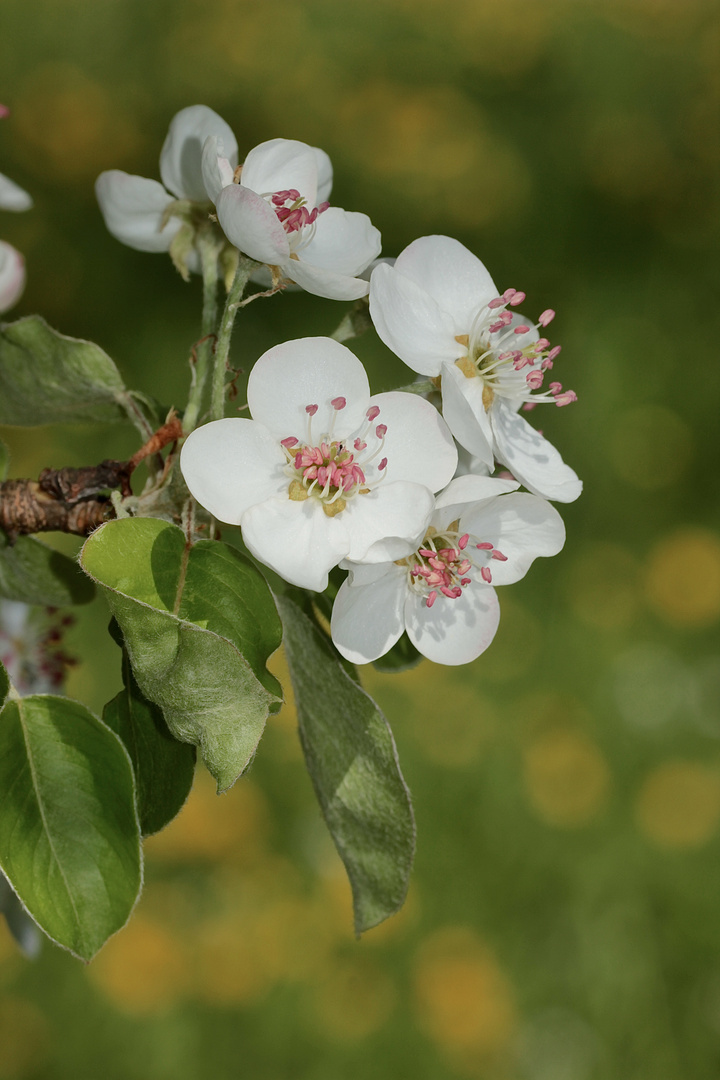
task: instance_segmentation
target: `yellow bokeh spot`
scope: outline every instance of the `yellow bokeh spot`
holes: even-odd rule
[[[644,835],[659,847],[673,849],[698,847],[705,843],[714,835],[720,822],[720,770],[698,762],[673,760],[658,767],[647,777],[638,794],[635,809],[637,825]]]
[[[134,915],[127,927],[110,940],[88,968],[88,976],[119,1009],[134,1014],[164,1011],[184,996],[190,981],[190,970],[181,938],[171,934],[166,928],[142,915]]]
[[[566,591],[569,603],[574,613],[584,624],[604,630],[615,630],[631,625],[636,615],[640,602],[638,565],[629,552],[614,543],[592,542],[586,544],[569,568],[566,579]]]
[[[647,600],[651,608],[667,622],[680,627],[703,627],[711,625],[720,617],[720,537],[715,533],[699,528],[685,527],[663,538],[651,550],[648,560],[645,583]]]
[[[214,861],[227,860],[241,864],[253,863],[262,855],[268,822],[268,811],[265,797],[259,787],[250,778],[242,777],[230,791],[221,796],[217,796],[214,781],[204,770],[198,768],[192,792],[180,813],[168,827],[145,842],[149,857],[175,861],[193,859]]]
[[[325,1034],[340,1041],[362,1039],[374,1033],[384,1025],[391,1015],[396,1002],[395,986],[389,975],[375,962],[364,956],[355,956],[325,967],[321,979],[313,985],[311,1004],[316,1026]]]
[[[527,167],[515,149],[494,131],[477,105],[457,89],[447,86],[420,89],[376,79],[338,101],[336,123],[353,132],[356,144],[365,148],[365,167],[406,203],[422,202],[427,212],[436,207],[436,216],[468,228],[487,223],[507,212],[518,212],[527,198],[530,182]],[[453,199],[448,199],[448,185],[452,185]]]
[[[50,1034],[46,1019],[36,1006],[24,999],[4,994],[0,999],[0,1080],[23,1080],[41,1067],[47,1056],[50,1042]]]
[[[95,177],[103,167],[117,167],[137,150],[140,139],[139,133],[122,114],[103,86],[92,80],[78,68],[68,63],[51,63],[34,68],[30,79],[16,98],[14,109],[14,124],[24,146],[27,165],[38,175],[56,176],[69,181]]]
[[[603,754],[593,741],[581,730],[570,727],[559,727],[545,731],[534,738],[524,747],[524,769],[526,789],[531,803],[537,814],[549,824],[566,828],[581,827],[596,818],[605,805],[610,781],[610,773]]]
[[[415,960],[414,973],[415,1002],[418,1021],[422,1029],[439,1045],[451,1051],[469,1052],[485,1056],[496,1053],[505,1047],[513,1034],[515,1025],[515,1009],[510,984],[492,953],[472,930],[462,927],[447,927],[436,932],[422,943]]]
[[[673,410],[657,405],[645,405],[623,411],[615,418],[610,436],[610,457],[616,473],[629,484],[643,490],[660,490],[677,482],[689,466],[694,450],[692,435],[688,426]]]

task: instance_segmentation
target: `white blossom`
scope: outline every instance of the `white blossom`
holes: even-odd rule
[[[357,562],[381,562],[405,555],[409,543],[425,529],[434,505],[433,493],[446,486],[456,468],[457,454],[450,432],[435,408],[422,398],[398,391],[371,396],[367,376],[361,361],[345,347],[328,338],[304,338],[277,345],[260,357],[250,373],[247,394],[251,419],[226,418],[193,430],[182,449],[181,468],[191,493],[216,519],[242,527],[244,541],[251,553],[292,584],[322,592],[327,585],[328,571],[345,557]]]
[[[231,243],[251,258],[276,269],[279,276],[314,294],[334,299],[353,300],[367,294],[369,285],[360,275],[379,254],[381,247],[380,233],[371,223],[367,215],[330,206],[328,200],[332,184],[332,168],[329,157],[324,151],[295,140],[275,139],[262,143],[249,152],[241,168],[234,170],[220,138],[208,137],[203,151],[203,169],[208,196],[215,202],[219,222]]]
[[[536,557],[555,555],[564,545],[565,531],[561,517],[549,502],[531,494],[516,492],[519,484],[495,478],[467,475],[454,479],[437,500],[426,530],[404,557],[370,565],[358,565],[347,559],[341,565],[350,571],[335,600],[331,622],[332,639],[341,654],[354,663],[368,663],[385,654],[405,632],[422,655],[440,664],[457,665],[472,661],[490,645],[498,626],[500,613],[495,586],[511,584],[523,577]]]
[[[148,252],[166,252],[183,223],[180,215],[171,213],[174,206],[183,201],[205,208],[206,214],[211,209],[203,178],[202,151],[206,139],[212,135],[222,139],[230,161],[237,165],[237,144],[232,130],[220,116],[207,106],[195,105],[183,109],[173,117],[160,156],[160,173],[162,182],[114,170],[103,172],[96,181],[96,194],[107,228],[116,239],[135,249]],[[199,262],[194,251],[188,261],[189,270],[199,271]]]
[[[533,493],[566,503],[579,497],[582,486],[574,471],[564,463],[558,451],[518,414],[519,407],[530,408],[541,402],[562,406],[576,400],[576,394],[552,380],[544,390],[543,386],[561,349],[540,336],[555,315],[548,308],[532,326],[512,310],[526,298],[524,293],[509,288],[501,296],[483,263],[454,238],[431,235],[414,241],[399,255],[393,267],[378,265],[371,274],[370,311],[379,336],[413,371],[441,380],[444,417],[458,441],[490,470],[498,460]]]
[[[24,258],[13,246],[4,241],[0,241],[0,313],[10,309],[20,297],[24,289],[26,279]]]

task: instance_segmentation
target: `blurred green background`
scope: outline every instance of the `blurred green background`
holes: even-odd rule
[[[124,249],[105,232],[93,195],[94,178],[109,167],[157,178],[159,152],[171,115],[189,103],[208,103],[232,125],[242,150],[279,135],[325,147],[335,164],[334,203],[368,213],[382,232],[387,256],[431,231],[454,235],[485,261],[499,286],[525,289],[528,315],[555,307],[552,341],[564,344],[557,376],[579,394],[577,405],[533,416],[586,482],[581,501],[562,509],[569,533],[564,553],[534,565],[527,579],[501,594],[502,621],[492,649],[466,669],[422,666],[397,678],[363,670],[363,681],[388,713],[415,804],[420,838],[411,895],[402,914],[356,943],[341,866],[323,830],[297,744],[292,704],[270,722],[251,775],[219,800],[204,775],[181,817],[148,845],[147,886],[132,922],[87,969],[49,944],[34,965],[21,959],[0,926],[0,1079],[11,1080],[181,1080],[208,1076],[254,1080],[714,1080],[720,1073],[720,723],[718,470],[718,224],[720,144],[720,7],[710,0],[369,0],[351,5],[321,0],[0,0],[0,99],[13,109],[0,132],[0,168],[33,193],[35,210],[1,217],[0,234],[27,255],[28,288],[14,316],[40,311],[59,331],[96,340],[115,358],[130,385],[182,406],[190,346],[199,334],[200,284],[183,285],[167,258]],[[4,429],[15,455],[11,475],[132,454],[137,442],[131,429]],[[247,367],[269,345],[292,336],[333,332],[345,305],[290,293],[252,306],[237,323],[234,359]],[[117,650],[104,633],[107,615],[99,601],[82,614],[70,644],[84,660],[72,673],[68,691],[98,709],[120,686]],[[368,365],[376,391],[408,381],[407,371],[371,334],[351,344]]]

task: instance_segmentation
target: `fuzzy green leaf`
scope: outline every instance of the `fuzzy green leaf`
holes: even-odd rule
[[[94,343],[65,336],[52,329],[40,316],[31,316],[0,327],[0,424],[30,426],[61,422],[110,422],[126,419],[125,403],[128,395],[116,366],[109,356]]]
[[[403,906],[414,856],[415,828],[410,795],[400,770],[394,741],[387,721],[375,703],[345,671],[328,639],[287,595],[277,599],[284,627],[284,643],[295,695],[301,739],[306,761],[320,806],[337,849],[345,865],[352,888],[356,933],[362,932],[378,924]]]
[[[83,960],[90,960],[109,937],[126,923],[138,896],[142,880],[140,836],[135,806],[134,781],[129,757],[117,736],[80,704],[61,697],[42,695],[8,700],[0,713],[0,867],[26,909],[48,936]]]
[[[177,740],[169,732],[161,710],[143,696],[133,676],[127,654],[123,652],[123,675],[124,689],[104,707],[103,720],[122,740],[132,760],[136,778],[140,826],[143,837],[161,830],[175,817],[184,804],[192,787],[196,754],[194,746]]]
[[[5,533],[0,530],[0,597],[32,604],[52,606],[62,606],[86,603],[93,599],[95,591],[93,584],[80,570],[75,561],[31,537],[21,535],[12,546]]]
[[[121,628],[136,680],[144,696],[161,708],[170,731],[179,740],[197,745],[221,792],[231,786],[252,760],[271,707],[282,698],[281,688],[264,664],[281,642],[281,626],[275,605],[265,580],[255,566],[237,551],[217,541],[201,541],[190,548],[181,529],[156,518],[111,521],[95,531],[86,543],[79,558],[84,569],[105,591],[112,612]]]

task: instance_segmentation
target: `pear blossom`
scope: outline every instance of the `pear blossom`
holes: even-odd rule
[[[148,252],[167,252],[182,226],[182,203],[194,205],[207,216],[211,208],[203,179],[202,150],[206,140],[211,134],[222,140],[231,163],[237,164],[238,149],[234,134],[228,124],[208,106],[194,105],[181,110],[172,119],[160,156],[160,173],[162,182],[114,170],[101,173],[95,184],[96,194],[107,228],[116,239],[135,249]],[[190,270],[199,271],[197,252],[191,250],[185,259]]]
[[[188,437],[181,452],[181,470],[193,497],[220,521],[240,526],[249,552],[292,584],[318,591],[326,589],[329,570],[345,557],[357,562],[382,562],[406,555],[410,541],[423,532],[433,510],[433,494],[449,482],[457,464],[457,453],[449,430],[435,408],[422,398],[396,391],[371,396],[367,375],[361,361],[344,346],[328,338],[303,338],[277,345],[261,356],[250,373],[247,396],[251,418],[225,418],[195,429]]]
[[[76,662],[65,652],[62,642],[64,631],[75,623],[74,616],[61,614],[57,609],[31,606],[23,602],[0,599],[0,659],[14,688],[21,695],[57,693],[63,688],[67,668]]]
[[[4,241],[0,241],[0,314],[15,305],[24,289],[26,279],[24,258],[13,246]],[[33,204],[31,196],[12,180],[0,173],[0,209],[15,212],[22,212],[31,208]],[[9,114],[8,107],[0,104],[0,119],[6,118]]]
[[[24,257],[13,246],[4,241],[0,241],[0,313],[4,312],[13,307],[23,292],[26,278]]]
[[[299,285],[308,292],[333,299],[354,300],[367,294],[369,285],[360,275],[379,254],[381,247],[380,233],[371,223],[367,215],[330,206],[328,200],[332,184],[332,168],[329,157],[324,151],[295,140],[275,139],[260,144],[249,152],[241,168],[235,171],[220,137],[209,136],[203,150],[203,172],[207,193],[216,206],[218,220],[230,242],[249,257],[274,268],[276,276]]]
[[[500,612],[495,586],[511,584],[523,577],[536,557],[555,555],[564,545],[565,529],[559,514],[545,499],[517,491],[517,482],[466,474],[453,480],[436,500],[434,510],[425,531],[403,557],[361,566],[349,559],[340,564],[351,572],[335,598],[331,621],[332,638],[340,653],[353,663],[368,663],[387,653],[406,630],[412,643],[426,658],[445,665],[460,665],[474,660],[489,646],[498,627]]]
[[[564,407],[577,399],[573,390],[566,390],[549,374],[561,349],[543,336],[555,313],[546,309],[533,326],[513,309],[525,300],[525,293],[511,288],[500,294],[483,263],[458,241],[446,236],[428,236],[413,241],[398,257],[393,267],[378,265],[372,273],[370,289],[370,313],[380,338],[417,373],[441,380],[443,415],[458,442],[491,469],[497,459],[534,494],[563,502],[574,501],[583,487],[574,471],[564,463],[558,451],[517,412],[522,407],[527,410],[542,402]]]

